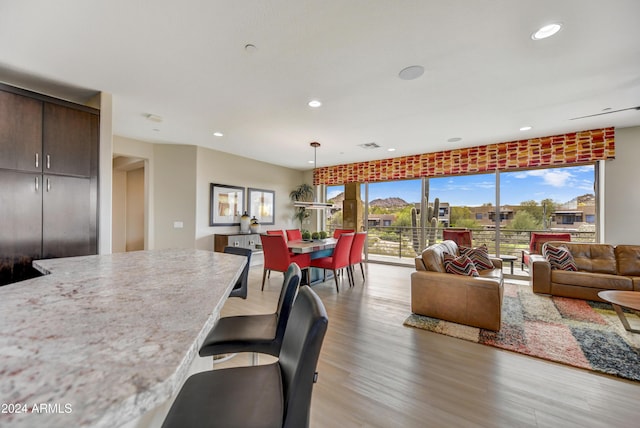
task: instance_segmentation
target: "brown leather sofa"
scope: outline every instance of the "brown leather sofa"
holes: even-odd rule
[[[413,313],[466,325],[498,331],[501,325],[501,312],[503,296],[503,285],[502,260],[495,258],[491,259],[495,269],[481,270],[478,277],[459,275],[446,272],[444,266],[444,253],[458,255],[458,245],[453,241],[448,240],[429,246],[415,259],[416,271],[411,274],[411,309]]]
[[[620,245],[616,246],[605,244],[565,242],[549,242],[544,245],[565,246],[574,258],[578,272],[552,269],[550,263],[541,255],[531,255],[530,283],[534,292],[544,294],[598,301],[602,301],[597,294],[601,290],[617,290],[640,291],[640,245]]]

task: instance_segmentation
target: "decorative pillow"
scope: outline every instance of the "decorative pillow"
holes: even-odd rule
[[[468,256],[473,262],[477,270],[493,269],[494,265],[490,259],[487,246],[483,245],[475,248],[459,247],[460,254]]]
[[[476,277],[479,276],[478,272],[472,260],[468,256],[462,255],[457,257],[446,253],[444,255],[444,263],[445,271],[449,273],[461,275],[472,276]]]
[[[557,247],[547,243],[543,247],[543,255],[549,262],[552,269],[564,270],[567,271],[578,271],[575,261],[567,247],[563,246],[559,246]]]

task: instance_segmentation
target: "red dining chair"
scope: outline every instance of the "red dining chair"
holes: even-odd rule
[[[263,249],[264,259],[264,267],[262,283],[262,289],[263,291],[267,273],[271,271],[286,272],[290,264],[295,262],[299,266],[301,270],[307,270],[307,278],[309,278],[308,271],[310,264],[310,254],[293,254],[289,252],[284,236],[280,235],[260,235]]]
[[[362,262],[363,260],[362,255],[367,236],[367,232],[359,232],[355,233],[354,237],[350,251],[349,258],[349,268],[351,271],[351,277],[353,280],[353,270],[355,265],[358,264],[360,265],[363,281],[365,280],[364,268]]]
[[[268,230],[265,232],[269,235],[276,235],[286,237],[286,236],[283,230]]]
[[[453,240],[459,246],[468,247],[468,248],[472,247],[472,231],[467,229],[443,229],[443,240]]]
[[[352,279],[348,268],[349,266],[349,255],[354,237],[354,233],[344,233],[339,236],[333,252],[331,256],[322,257],[311,260],[310,266],[323,269],[325,274],[327,269],[333,270],[337,293],[339,292],[338,283],[338,269],[346,268],[348,278],[350,286],[352,285]],[[323,281],[327,279],[323,274]]]
[[[344,233],[353,233],[355,232],[354,229],[335,229],[334,232],[333,237],[337,240],[339,236]]]
[[[300,230],[298,229],[287,229],[286,232],[287,240],[289,241],[298,240],[302,240],[302,234]]]

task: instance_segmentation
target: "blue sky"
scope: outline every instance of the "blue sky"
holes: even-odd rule
[[[593,187],[594,181],[594,167],[590,165],[573,167],[541,169],[503,173],[500,177],[501,197],[501,205],[516,205],[523,201],[530,200],[540,201],[548,198],[560,203],[566,203],[577,196],[589,193],[594,193]],[[430,201],[437,197],[443,202],[448,202],[452,205],[461,206],[477,206],[488,202],[495,203],[495,173],[478,175],[447,177],[430,179]],[[420,202],[420,180],[405,180],[396,182],[374,183],[369,185],[369,200],[394,196],[399,197],[408,202]],[[331,186],[327,189],[329,198],[342,191],[342,186]],[[361,196],[364,198],[364,188]]]

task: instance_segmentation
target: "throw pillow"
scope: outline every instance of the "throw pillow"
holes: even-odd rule
[[[487,245],[483,245],[475,248],[462,247],[464,246],[459,247],[460,254],[468,256],[473,262],[477,270],[493,269],[494,266],[489,256]]]
[[[543,247],[543,255],[549,262],[552,269],[564,270],[567,271],[578,271],[577,266],[573,257],[567,247],[561,246],[557,247],[547,243]]]
[[[466,255],[456,256],[446,253],[444,255],[444,263],[445,271],[449,273],[461,275],[473,276],[475,277],[479,276],[478,272],[472,260]]]

